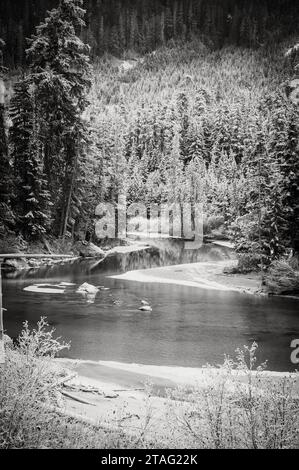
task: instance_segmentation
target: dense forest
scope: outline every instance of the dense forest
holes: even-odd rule
[[[86,26],[81,26],[79,31],[81,38],[91,46],[93,58],[108,51],[116,55],[132,49],[142,54],[152,50],[172,39],[190,40],[194,36],[199,36],[213,47],[221,47],[225,44],[230,44],[248,47],[259,47],[269,43],[274,44],[293,33],[297,30],[299,3],[293,0],[212,0],[83,0],[87,12],[85,18]],[[11,67],[25,62],[26,38],[30,37],[36,26],[44,19],[47,10],[57,7],[59,0],[0,0],[0,36],[6,43],[5,60]]]
[[[149,2],[109,1],[86,2],[87,14],[82,8],[82,0],[63,0],[43,18],[46,9],[58,3],[25,1],[18,13],[12,13],[12,2],[1,1],[1,78],[14,89],[0,105],[1,155],[1,237],[16,234],[22,240],[38,240],[48,236],[72,239],[94,239],[95,206],[102,201],[117,203],[118,195],[125,191],[129,202],[161,203],[166,202],[202,202],[206,216],[205,231],[218,230],[234,242],[240,258],[240,270],[261,269],[280,259],[295,259],[299,251],[299,212],[298,103],[296,97],[298,52],[297,39],[293,34],[298,18],[295,2],[285,1],[270,2],[204,1],[155,1]],[[25,49],[24,38],[40,22]],[[11,66],[23,63],[26,55],[26,66],[16,72]]]

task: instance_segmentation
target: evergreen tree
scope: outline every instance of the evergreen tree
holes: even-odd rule
[[[244,202],[245,208],[245,214],[238,218],[232,226],[234,237],[235,248],[239,258],[239,262],[241,269],[248,270],[263,268],[271,260],[268,258],[269,252],[268,234],[270,237],[272,233],[266,234],[262,227],[262,220],[265,207],[266,189],[266,181],[268,177],[267,158],[265,136],[265,129],[261,127],[255,135],[255,145],[247,159],[244,163],[246,182],[246,189],[247,197]]]
[[[14,222],[13,215],[11,211],[10,203],[12,188],[12,174],[8,151],[8,147],[6,127],[5,102],[5,83],[4,81],[6,70],[3,66],[3,50],[5,45],[0,37],[0,228],[1,232],[8,227],[12,227]]]
[[[42,126],[40,130],[44,151],[44,166],[54,204],[55,233],[64,236],[66,235],[72,202],[72,197],[76,181],[81,148],[87,130],[82,120],[82,114],[88,103],[87,96],[90,86],[89,47],[82,42],[76,34],[84,25],[84,17],[85,11],[81,8],[83,0],[60,0],[58,8],[51,10],[46,20],[36,28],[36,33],[30,41],[30,46],[26,53],[30,66],[30,79],[35,85],[36,100],[39,104],[38,111]]]
[[[299,42],[289,49],[286,55],[291,62],[294,73],[294,78],[289,82],[288,87],[287,94],[290,101],[289,110],[287,130],[287,147],[282,164],[282,172],[284,176],[283,182],[284,186],[285,202],[290,209],[290,215],[289,224],[291,241],[291,245],[296,255],[299,256],[299,146],[298,142],[299,122],[298,105],[299,107]]]
[[[15,92],[11,102],[10,111],[10,115],[12,122],[12,126],[10,130],[10,137],[14,167],[15,183],[15,193],[14,205],[17,221],[17,227],[26,238],[40,238],[48,231],[50,224],[50,196],[44,174],[43,169],[42,147],[39,138],[39,132],[37,118],[34,87],[25,76],[15,87]]]
[[[264,162],[266,172],[264,192],[264,205],[261,223],[261,246],[266,262],[268,263],[284,255],[290,242],[288,222],[290,214],[290,210],[288,206],[284,204],[283,195],[283,174],[282,176],[280,165],[276,155],[271,158],[271,154],[269,157],[265,163]]]
[[[299,255],[299,146],[298,141],[299,125],[298,110],[295,105],[289,112],[287,126],[287,141],[286,150],[283,161],[281,163],[281,171],[283,176],[282,180],[283,198],[283,204],[289,210],[288,224],[291,247],[294,251],[294,254]]]

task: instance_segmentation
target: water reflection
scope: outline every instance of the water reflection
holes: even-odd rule
[[[183,241],[178,240],[153,240],[150,242],[156,246],[149,246],[143,249],[129,253],[112,253],[103,260],[90,260],[78,259],[65,264],[56,264],[52,266],[46,266],[37,270],[33,269],[3,274],[6,279],[35,279],[39,278],[44,279],[66,276],[71,272],[75,275],[82,273],[91,273],[104,272],[108,274],[122,273],[130,270],[143,269],[179,264],[230,259],[234,256],[230,248],[209,244],[203,245],[200,249],[194,250],[185,250]]]

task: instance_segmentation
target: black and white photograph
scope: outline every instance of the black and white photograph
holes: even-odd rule
[[[131,468],[146,464],[204,466],[200,456],[219,450],[299,449],[299,0],[0,0],[0,450],[92,450],[96,465],[118,465]]]

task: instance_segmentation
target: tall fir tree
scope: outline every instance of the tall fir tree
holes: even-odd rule
[[[288,84],[287,91],[287,95],[290,102],[289,109],[287,134],[288,138],[288,144],[286,153],[282,165],[282,170],[284,177],[284,185],[285,203],[290,207],[291,215],[289,222],[291,242],[292,247],[296,256],[299,256],[299,146],[298,142],[299,120],[299,114],[298,110],[299,102],[299,42],[286,52],[287,58],[291,61],[294,77]]]
[[[0,39],[0,229],[2,233],[5,229],[13,227],[14,219],[10,204],[12,189],[12,172],[9,158],[7,138],[5,104],[5,78],[6,70],[3,66],[3,54],[5,43]]]
[[[36,90],[36,98],[39,104],[39,114],[42,124],[40,131],[43,140],[45,173],[47,177],[54,205],[54,232],[62,237],[66,235],[76,180],[81,147],[87,130],[82,119],[82,114],[88,103],[87,95],[91,85],[90,77],[89,46],[83,43],[77,34],[84,25],[84,17],[85,11],[81,8],[84,0],[60,0],[58,7],[50,11],[45,21],[36,28],[36,34],[31,38],[27,56],[30,67],[30,80],[34,83]]]
[[[281,163],[281,170],[283,177],[282,181],[283,195],[283,202],[285,206],[289,211],[288,222],[289,233],[291,246],[296,256],[299,256],[299,145],[298,141],[299,125],[298,105],[292,105],[288,115],[286,150],[283,161]]]
[[[10,130],[11,153],[13,158],[15,190],[14,193],[15,196],[13,204],[15,211],[17,221],[16,222],[17,229],[27,238],[40,238],[49,230],[50,224],[50,209],[51,205],[50,194],[47,188],[47,184],[43,169],[43,163],[42,146],[39,137],[39,127],[34,86],[29,79],[25,77],[17,83],[10,107],[10,115],[12,122],[12,126]]]

